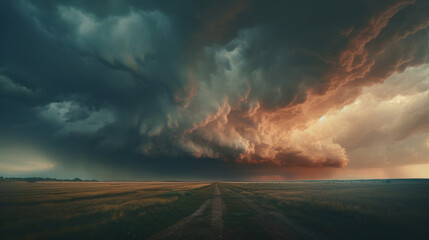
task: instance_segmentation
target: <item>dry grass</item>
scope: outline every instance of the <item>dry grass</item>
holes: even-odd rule
[[[144,213],[146,208],[161,206],[175,201],[181,196],[194,189],[202,188],[209,183],[170,183],[156,182],[152,183],[120,182],[42,182],[36,183],[14,182],[1,182],[0,187],[0,209],[1,213],[0,226],[0,233],[7,238],[16,239],[26,238],[31,239],[36,239],[57,234],[80,231],[123,219],[131,215]]]

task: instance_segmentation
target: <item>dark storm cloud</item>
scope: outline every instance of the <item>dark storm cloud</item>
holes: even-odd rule
[[[261,1],[85,1],[22,1],[2,1],[0,20],[2,37],[0,44],[0,129],[4,132],[1,139],[14,138],[39,142],[40,147],[52,153],[59,162],[101,162],[107,166],[124,166],[163,171],[173,162],[184,172],[208,164],[224,170],[227,166],[205,158],[276,164],[287,166],[344,166],[348,160],[344,149],[330,139],[320,139],[311,134],[293,132],[305,128],[309,123],[331,109],[337,109],[352,102],[359,96],[361,87],[381,82],[393,73],[428,62],[428,1],[287,1],[271,4]],[[428,110],[421,106],[415,107],[424,113],[415,119],[425,119]],[[410,132],[403,133],[398,130],[398,138],[406,138]],[[415,128],[410,134],[421,132],[423,128]]]

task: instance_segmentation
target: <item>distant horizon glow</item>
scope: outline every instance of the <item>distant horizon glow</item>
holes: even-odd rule
[[[0,20],[4,37],[0,41],[0,174],[6,176],[30,176],[116,180],[181,179],[185,180],[260,179],[284,179],[429,178],[429,10],[429,4],[425,0],[366,1],[329,3],[318,1],[268,4],[258,0],[226,1],[197,3],[192,0],[171,3],[161,2],[133,2],[114,0],[99,6],[85,2],[23,1],[0,2]]]

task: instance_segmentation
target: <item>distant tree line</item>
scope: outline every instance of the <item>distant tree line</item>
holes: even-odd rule
[[[93,179],[91,180],[83,180],[79,178],[69,179],[62,179],[52,178],[32,177],[4,177],[0,176],[0,181],[5,182],[11,182],[22,181],[34,183],[35,182],[46,182],[44,181],[52,182],[96,182],[98,181]]]

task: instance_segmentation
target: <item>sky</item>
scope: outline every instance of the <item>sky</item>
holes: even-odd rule
[[[267,2],[258,0],[208,1],[191,0],[175,1],[154,0],[140,1],[110,0],[106,1],[64,0],[51,1],[18,0],[0,2],[0,176],[31,176],[109,180],[247,180],[255,181],[321,179],[401,178],[429,178],[429,0],[380,1],[304,0]]]

